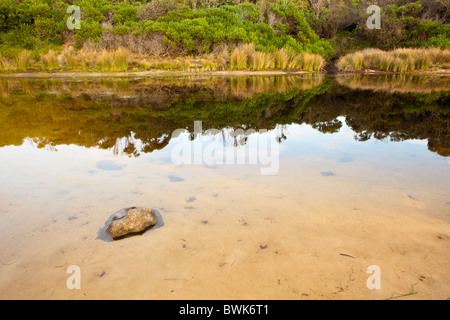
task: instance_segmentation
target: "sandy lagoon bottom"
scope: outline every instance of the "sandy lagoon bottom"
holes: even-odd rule
[[[450,161],[427,150],[426,141],[411,141],[392,143],[371,141],[355,142],[350,129],[344,127],[337,135],[325,135],[305,126],[288,126],[289,137],[281,151],[278,174],[262,177],[259,165],[176,165],[170,162],[170,147],[137,158],[117,157],[109,150],[62,145],[53,150],[37,149],[27,142],[18,147],[0,148],[0,233],[0,299],[390,299],[450,299]],[[97,233],[112,213],[129,206],[146,206],[159,210],[165,225],[141,235],[112,243],[97,239]],[[69,276],[66,272],[69,265],[78,265],[81,271],[81,290],[68,290],[66,283]],[[381,289],[368,290],[367,283],[367,267],[378,265],[381,272]]]

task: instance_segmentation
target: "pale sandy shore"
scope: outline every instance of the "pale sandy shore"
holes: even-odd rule
[[[331,164],[321,161],[304,162],[300,167],[294,160],[284,162],[277,177],[260,176],[258,170],[231,166],[214,169],[195,166],[186,169],[139,160],[126,161],[123,171],[90,173],[78,170],[79,166],[94,167],[102,153],[96,152],[86,158],[71,156],[64,165],[52,165],[52,157],[39,150],[42,163],[34,164],[21,157],[15,165],[27,165],[25,172],[39,170],[40,174],[30,182],[22,181],[13,173],[3,173],[8,185],[0,190],[0,231],[2,235],[0,246],[0,299],[378,299],[450,299],[450,225],[448,187],[448,171],[415,172],[413,165],[386,171],[363,162],[351,166],[340,164],[332,169],[337,175],[326,177],[319,172]],[[97,239],[97,233],[111,214],[119,209],[133,205],[153,207],[163,216],[164,226],[139,236],[112,242]],[[81,289],[69,290],[66,285],[70,265],[79,265],[81,272]],[[381,269],[381,289],[368,290],[367,281],[370,275],[366,270],[374,264]],[[183,179],[178,182],[169,182],[171,174]],[[59,151],[53,157],[68,157]]]
[[[177,77],[200,76],[223,77],[267,76],[296,75],[316,75],[325,74],[328,72],[288,71],[280,70],[258,71],[243,70],[209,71],[186,71],[150,70],[148,71],[107,72],[89,71],[76,71],[72,72],[64,71],[45,72],[39,71],[31,71],[15,73],[0,73],[0,78],[36,78],[40,79],[51,78],[91,78],[114,77]],[[442,76],[450,76],[450,69],[437,69],[439,70],[424,71],[404,72],[400,73],[375,70],[349,71],[341,71],[335,72],[332,74],[350,75],[354,74],[375,75],[391,75]]]
[[[9,77],[16,78],[88,78],[111,77],[170,77],[197,76],[216,76],[214,77],[231,76],[265,76],[288,75],[316,74],[311,72],[301,71],[225,71],[203,71],[199,72],[181,71],[150,70],[152,71],[119,72],[94,72],[96,71],[88,72],[34,72],[8,73],[0,73],[0,77],[9,78]]]

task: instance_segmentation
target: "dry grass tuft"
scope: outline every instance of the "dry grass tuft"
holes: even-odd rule
[[[446,64],[450,63],[450,50],[444,50],[437,48],[401,48],[390,51],[384,51],[377,49],[368,49],[347,55],[340,58],[337,65],[339,69],[343,71],[372,70],[377,70],[391,72],[411,72],[417,70],[426,70],[444,68]]]
[[[56,52],[52,50],[49,50],[48,53],[40,55],[41,69],[44,70],[52,70],[59,69],[59,67],[58,56]]]
[[[19,70],[23,71],[29,69],[31,66],[32,60],[31,56],[31,52],[28,50],[21,50],[23,51],[19,52],[15,59],[16,65],[16,69]]]

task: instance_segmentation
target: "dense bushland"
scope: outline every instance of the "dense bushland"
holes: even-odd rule
[[[180,57],[201,58],[200,64],[209,69],[219,69],[223,68],[260,70],[281,69],[320,70],[325,63],[317,55],[328,61],[358,50],[373,48],[388,50],[404,47],[450,48],[450,3],[446,0],[285,0],[125,0],[0,0],[0,69],[5,70],[23,70],[31,68],[53,70],[63,67],[71,68],[92,67],[109,70],[125,70],[134,64],[127,59],[116,62],[125,51],[140,56],[134,67],[144,68],[149,66],[167,69],[189,69],[189,62],[180,61]],[[373,2],[382,8],[381,17],[382,27],[379,31],[366,29],[367,8]],[[77,5],[81,11],[81,29],[68,30],[66,22],[70,15],[66,11],[69,5]],[[255,54],[238,63],[238,52],[248,44],[254,48]],[[144,59],[167,59],[154,64]],[[104,62],[99,61],[99,54]]]

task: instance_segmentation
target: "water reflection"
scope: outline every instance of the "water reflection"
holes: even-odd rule
[[[377,91],[383,91],[393,93],[416,93],[423,94],[444,91],[450,91],[450,77],[430,77],[407,74],[395,74],[373,75],[365,75],[359,74],[357,75],[350,75],[337,77],[336,80],[338,84],[354,89],[359,89]]]
[[[57,150],[56,146],[66,144],[110,149],[116,154],[135,156],[164,148],[169,142],[173,131],[182,127],[193,133],[194,121],[203,121],[203,130],[218,129],[226,141],[230,141],[236,145],[246,143],[229,136],[228,132],[238,129],[275,130],[279,143],[289,138],[284,126],[291,124],[308,124],[320,132],[332,134],[337,132],[343,127],[343,122],[353,130],[355,141],[366,141],[370,139],[397,141],[412,139],[428,139],[428,149],[443,156],[450,156],[450,105],[449,78],[398,76],[362,76],[327,78],[309,75],[302,76],[211,78],[132,79],[46,80],[23,80],[1,79],[0,84],[0,147],[10,145],[22,145],[25,140],[37,147]]]
[[[0,104],[0,197],[1,264],[0,297],[71,299],[77,294],[89,299],[115,297],[184,298],[200,299],[211,294],[219,298],[236,298],[237,288],[241,298],[273,298],[300,299],[304,291],[312,298],[372,298],[389,297],[394,292],[408,292],[411,283],[420,282],[420,297],[446,298],[448,293],[441,284],[448,283],[449,239],[450,158],[438,157],[426,148],[449,156],[449,92],[444,90],[428,93],[404,93],[344,86],[335,77],[305,77],[79,80],[3,80]],[[164,218],[164,227],[117,244],[97,240],[98,231],[115,211],[132,206],[153,207]],[[203,156],[211,141],[236,155],[231,165],[222,165],[216,157],[200,165],[178,165],[172,156],[179,140],[171,135],[175,129],[188,129],[179,138],[186,137],[190,147],[203,140]],[[264,137],[265,128],[280,156],[252,162],[238,151],[247,150],[249,155],[255,155],[255,141]],[[385,266],[383,293],[360,290],[366,279],[366,267],[373,264]],[[63,286],[66,266],[79,265],[85,277],[83,291],[76,293]],[[262,171],[273,163],[276,175],[265,176]],[[201,121],[201,135],[195,132],[195,121]],[[425,279],[443,279],[438,284]],[[334,293],[342,287],[344,292]]]

